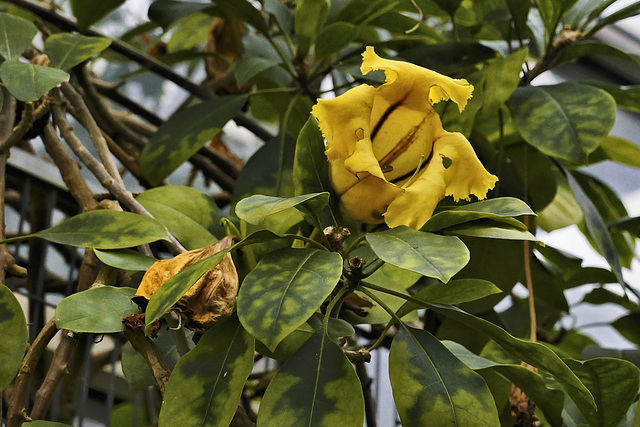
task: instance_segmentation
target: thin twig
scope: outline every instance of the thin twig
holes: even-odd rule
[[[42,329],[29,348],[23,360],[13,387],[7,415],[7,427],[17,427],[24,419],[24,415],[25,411],[24,406],[27,388],[32,373],[50,341],[51,341],[58,331],[53,317]]]
[[[133,196],[125,187],[121,185],[109,174],[105,168],[86,148],[75,134],[72,127],[69,123],[61,106],[56,103],[52,107],[54,121],[61,134],[72,150],[78,157],[89,169],[106,189],[121,203],[133,212],[150,217],[152,216]],[[170,251],[174,254],[178,254],[187,251],[172,235],[169,234],[171,241],[165,243]]]

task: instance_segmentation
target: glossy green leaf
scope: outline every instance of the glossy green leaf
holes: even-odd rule
[[[640,85],[626,86],[621,86],[612,84],[604,83],[590,82],[589,84],[604,90],[613,96],[616,102],[617,107],[626,109],[635,112],[640,112]]]
[[[193,188],[184,186],[163,186],[149,189],[135,197],[153,216],[156,220],[161,223],[189,250],[203,247],[215,242],[225,236],[224,228],[220,224],[222,213],[212,198],[204,193]]]
[[[265,19],[260,10],[255,7],[249,0],[235,0],[233,1],[220,1],[216,2],[218,7],[222,10],[225,17],[236,17],[242,21],[252,26],[261,33],[266,34],[269,32],[269,27]]]
[[[531,2],[528,0],[507,0],[506,3],[512,18],[517,34],[521,37],[523,36],[527,26],[527,19],[531,5]]]
[[[494,113],[509,99],[520,83],[520,75],[522,71],[523,65],[528,55],[528,48],[523,48],[511,54],[503,59],[496,59],[490,62],[483,70],[486,76],[483,91],[484,96],[483,105],[483,109],[488,112]]]
[[[203,12],[196,12],[182,19],[176,27],[167,43],[166,48],[168,53],[172,54],[193,49],[204,44],[210,31],[211,24],[213,17],[207,13]]]
[[[609,160],[617,162],[621,164],[637,168],[640,168],[640,147],[634,143],[623,138],[612,136],[606,136],[603,140],[599,147],[590,155],[589,160],[592,164],[603,160]]]
[[[517,88],[511,99],[511,111],[515,125],[520,133],[527,142],[545,154],[566,160],[577,162],[584,162],[589,154],[595,150],[612,127],[615,117],[615,100],[606,92],[592,86],[572,82],[549,86],[530,86]]]
[[[3,284],[0,284],[0,333],[3,338],[3,349],[0,353],[0,391],[4,390],[11,382],[18,371],[21,365],[26,349],[28,338],[28,333],[27,324],[24,313],[20,304],[10,289]]]
[[[536,405],[536,410],[541,410],[548,422],[553,426],[562,425],[562,419],[561,415],[563,407],[564,396],[562,391],[547,387],[544,378],[539,374],[521,365],[515,364],[498,363],[483,357],[474,354],[458,343],[451,341],[447,341],[442,343],[459,359],[470,368],[480,372],[488,370],[495,372],[505,377],[522,390]]]
[[[630,362],[640,369],[640,349],[630,349],[608,348],[598,347],[594,341],[592,341],[582,349],[581,353],[578,357],[581,359],[590,359],[602,357],[603,358],[613,358],[625,360]]]
[[[283,236],[275,234],[266,230],[260,230],[248,236],[241,241],[230,247],[207,258],[201,260],[182,270],[166,282],[151,296],[145,312],[145,320],[146,322],[145,333],[149,334],[149,326],[166,314],[169,309],[186,293],[197,280],[209,270],[217,266],[225,254],[231,250],[247,245],[285,238],[292,239],[297,236]]]
[[[625,60],[636,64],[640,64],[640,56],[632,54],[605,43],[591,40],[579,40],[576,42],[571,44],[562,50],[555,65],[578,60],[591,55],[608,56]],[[596,84],[595,87],[600,86]]]
[[[496,51],[479,43],[441,43],[433,45],[420,45],[402,51],[401,56],[410,62],[448,75],[463,67],[472,65],[486,61],[496,57]]]
[[[139,214],[109,210],[98,210],[83,213],[67,219],[59,224],[47,229],[30,235],[17,237],[5,240],[5,242],[37,237],[51,242],[80,247],[88,247],[102,249],[119,249],[132,247],[160,240],[168,240],[166,229],[160,223],[153,219]]]
[[[333,195],[333,190],[329,179],[328,162],[325,153],[324,139],[314,116],[310,116],[300,132],[297,139],[293,167],[293,175],[294,194],[297,196],[313,193],[327,192]],[[330,210],[327,211],[326,216],[321,216],[321,221],[333,224],[338,224],[341,214],[337,202],[338,197],[330,197],[329,202]]]
[[[330,0],[297,0],[294,18],[294,27],[297,44],[297,55],[302,58],[306,56],[317,35],[323,27],[328,15],[331,3]]]
[[[67,71],[77,65],[108,48],[111,43],[110,39],[102,37],[89,37],[73,33],[58,33],[48,37],[45,43],[45,50],[49,58],[55,67]]]
[[[452,227],[446,230],[445,233],[454,235],[475,237],[496,239],[515,240],[520,240],[539,241],[536,237],[528,231],[524,230],[520,227],[514,227],[504,224],[487,222],[483,220]]]
[[[594,398],[586,387],[558,356],[549,348],[544,345],[513,337],[503,329],[488,321],[465,312],[456,307],[434,304],[429,304],[428,308],[459,322],[468,327],[487,335],[512,355],[527,363],[551,374],[564,388],[581,410],[587,410],[591,407],[595,408]]]
[[[139,252],[130,249],[110,250],[100,250],[94,248],[94,252],[100,261],[105,264],[120,269],[130,271],[146,271],[157,259],[143,254]]]
[[[114,405],[113,411],[109,415],[109,427],[152,427],[146,416],[145,411],[140,410],[139,406],[130,401],[125,401],[125,402]]]
[[[581,411],[589,426],[616,427],[625,416],[628,409],[635,399],[640,383],[638,368],[628,361],[606,358],[597,358],[582,362],[570,359],[564,361],[589,389],[595,398],[597,406],[597,412],[593,407],[587,412]]]
[[[616,192],[603,181],[589,175],[581,173],[578,171],[573,171],[573,175],[587,196],[592,202],[603,220],[607,224],[618,219],[627,217],[628,213],[624,204]],[[631,262],[635,256],[635,238],[629,233],[619,228],[613,227],[609,227],[609,233],[616,249],[621,265],[626,268],[631,268]],[[587,234],[591,242],[591,236]],[[598,245],[593,245],[598,249]]]
[[[437,213],[430,218],[422,228],[423,231],[435,232],[453,226],[480,219],[489,219],[495,221],[500,221],[513,226],[519,226],[524,227],[522,223],[512,218],[524,215],[536,215],[527,204],[519,199],[511,197],[502,197],[500,198],[490,199],[464,205]]]
[[[30,45],[33,39],[38,32],[37,27],[31,22],[25,19],[5,13],[0,13],[0,56],[7,60],[17,60]]]
[[[311,249],[295,249],[285,248],[267,254],[245,278],[239,292],[237,302],[238,315],[245,328],[254,336],[272,350],[276,348],[279,342],[305,322],[320,306],[337,284],[342,272],[342,258],[338,253]]]
[[[563,167],[562,167],[570,187],[576,199],[582,210],[586,228],[593,240],[596,247],[604,257],[611,267],[614,274],[620,283],[624,284],[620,261],[615,245],[610,233],[599,212],[573,175]]]
[[[278,137],[267,141],[247,162],[240,174],[234,188],[232,206],[245,197],[258,194],[281,197],[290,197],[295,195],[292,175],[295,147],[295,141],[286,137]]]
[[[640,236],[640,217],[625,217],[609,222],[608,227],[620,229],[628,231],[632,233],[636,236]]]
[[[592,36],[603,28],[616,22],[620,20],[635,16],[640,13],[640,3],[634,2],[629,4],[625,7],[623,7],[610,14],[608,14],[597,21],[597,22],[585,35],[587,38]]]
[[[279,370],[267,388],[261,402],[257,423],[257,427],[296,427],[300,426],[327,427],[339,425],[346,427],[362,427],[364,420],[364,401],[361,384],[351,364],[340,347],[323,334],[315,333]]]
[[[458,279],[452,280],[447,283],[436,283],[426,286],[411,296],[416,299],[429,303],[437,303],[454,305],[477,300],[492,295],[502,293],[502,290],[490,282],[485,280],[477,279]],[[400,317],[413,310],[424,307],[412,302],[408,301],[395,313]]]
[[[245,383],[253,367],[254,339],[242,328],[235,315],[205,332],[194,349],[189,352],[180,359],[173,370],[167,385],[159,418],[159,425],[202,426],[216,426],[225,427],[229,425],[237,409]]]
[[[69,74],[59,69],[15,61],[5,61],[0,67],[0,78],[9,92],[17,99],[21,101],[30,102],[36,101],[53,88],[61,83],[69,80]]]
[[[85,0],[70,0],[72,12],[77,21],[79,30],[82,32],[86,30],[95,23],[103,18],[112,11],[116,9],[126,1],[124,0],[102,0],[98,2],[88,2]]]
[[[56,326],[60,329],[66,329],[76,332],[101,333],[110,333],[123,331],[125,328],[122,322],[123,318],[138,312],[138,308],[131,300],[137,290],[130,288],[124,288],[109,286],[92,288],[69,296],[62,300],[56,308],[55,315]]]
[[[482,377],[466,366],[457,358],[437,339],[428,332],[403,326],[399,330],[392,343],[389,355],[389,376],[392,387],[394,400],[403,426],[499,426],[498,414],[493,398]]]
[[[235,65],[233,69],[233,73],[239,87],[243,85],[252,78],[265,71],[266,71],[282,62],[281,60],[254,56],[243,56]]]
[[[640,304],[631,300],[626,296],[620,295],[609,290],[603,287],[596,287],[583,297],[583,302],[594,304],[604,304],[611,303],[616,304],[632,312],[640,312]]]
[[[131,392],[135,393],[148,387],[156,385],[155,380],[151,369],[143,357],[134,350],[130,342],[127,342],[122,348],[121,364],[124,376]]]
[[[321,210],[326,207],[329,201],[329,193],[325,192],[301,195],[296,197],[286,198],[258,195],[256,195],[245,198],[238,202],[235,207],[236,215],[241,219],[251,224],[258,225],[269,224],[270,217],[280,214],[289,216],[296,215],[298,210],[302,213],[310,213],[317,216]],[[298,213],[298,218],[302,218]]]
[[[425,276],[434,277],[446,282],[469,262],[469,252],[464,243],[454,236],[443,236],[411,229],[405,226],[401,226],[393,229],[381,232],[367,234],[366,238],[372,249],[380,259],[395,266],[419,273]]]
[[[627,315],[620,317],[610,324],[623,336],[628,340],[636,345],[640,346],[640,312],[634,312]]]
[[[347,22],[336,22],[323,27],[318,36],[315,45],[315,61],[319,62],[324,59],[332,55],[337,53],[349,45],[357,36],[359,31],[359,27]]]
[[[439,7],[445,11],[452,17],[460,6],[462,2],[461,0],[434,0],[434,1]]]
[[[160,25],[165,31],[175,22],[192,14],[212,8],[211,4],[173,0],[165,0],[161,1],[156,1],[150,4],[147,14],[150,20]]]
[[[149,140],[142,151],[140,159],[140,166],[143,176],[150,182],[157,185],[213,138],[222,128],[229,121],[235,117],[246,102],[246,96],[229,96],[208,101],[180,110],[167,120]]]

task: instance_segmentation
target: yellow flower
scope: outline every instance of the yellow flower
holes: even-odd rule
[[[453,79],[430,70],[406,62],[383,59],[377,56],[371,46],[363,53],[362,74],[379,69],[385,70],[386,82],[377,88],[367,85],[358,86],[333,99],[319,101],[312,111],[327,142],[326,154],[330,163],[330,173],[332,184],[340,198],[343,211],[357,221],[368,223],[386,222],[389,227],[404,225],[418,229],[431,217],[438,202],[447,196],[452,196],[456,201],[474,195],[479,199],[485,198],[488,190],[494,187],[497,177],[488,173],[478,159],[468,140],[461,133],[451,133],[444,130],[440,119],[432,105],[442,100],[452,99],[462,112],[474,88],[465,79]]]

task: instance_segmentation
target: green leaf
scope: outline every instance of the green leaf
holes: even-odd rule
[[[632,312],[640,312],[640,304],[637,303],[631,300],[626,296],[620,295],[610,291],[603,287],[597,287],[592,290],[583,297],[583,302],[594,304],[604,304],[611,303],[616,304]]]
[[[160,223],[153,219],[139,214],[109,210],[99,210],[86,212],[67,219],[54,227],[26,236],[21,236],[5,240],[4,242],[16,241],[21,239],[38,237],[51,242],[80,247],[86,247],[102,249],[119,249],[137,246],[160,240],[168,240],[166,229]]]
[[[528,48],[524,48],[515,52],[503,59],[494,59],[483,69],[486,76],[483,90],[484,98],[483,109],[490,113],[495,113],[511,96],[518,86],[523,65],[528,55]]]
[[[366,239],[372,249],[380,259],[395,266],[419,273],[425,276],[434,277],[446,282],[469,262],[469,252],[464,243],[454,236],[442,236],[430,233],[414,230],[405,226],[401,226],[390,230],[374,233],[368,233]]]
[[[637,168],[640,168],[640,147],[634,143],[623,138],[612,136],[607,136],[602,141],[599,147],[590,155],[589,159],[590,163],[595,163],[604,160],[609,160],[617,162],[621,164]]]
[[[573,175],[563,166],[561,166],[564,172],[570,187],[578,203],[582,209],[586,228],[593,240],[596,247],[604,257],[612,269],[612,271],[620,283],[624,285],[620,261],[614,242],[609,231],[600,214],[594,205]]]
[[[524,230],[520,227],[514,227],[501,223],[494,223],[481,220],[474,222],[452,227],[444,231],[447,234],[464,236],[496,239],[515,240],[520,240],[539,241],[536,237],[528,231]]]
[[[168,54],[175,53],[195,48],[200,45],[205,43],[209,33],[213,17],[207,13],[203,12],[196,12],[181,20],[173,32],[171,37],[166,46]]]
[[[429,285],[412,295],[416,299],[423,301],[426,303],[455,304],[459,304],[480,299],[492,295],[502,293],[502,290],[490,282],[485,280],[477,279],[457,279],[449,281],[449,283],[436,283]],[[400,317],[413,310],[425,307],[412,302],[408,301],[395,313]]]
[[[445,11],[452,17],[453,17],[456,11],[460,6],[462,2],[461,0],[434,0],[434,1],[441,9]]]
[[[523,36],[527,28],[527,19],[529,12],[531,4],[530,0],[507,0],[506,3],[513,20],[516,31],[519,37]]]
[[[346,47],[355,39],[359,32],[359,28],[351,23],[343,22],[335,22],[324,27],[319,33],[315,43],[315,61],[318,63]]]
[[[628,361],[606,358],[597,358],[582,362],[570,359],[564,360],[567,364],[590,390],[595,398],[597,406],[597,412],[593,407],[587,412],[581,412],[590,426],[615,427],[624,418],[627,411],[635,399],[640,383],[638,368]]]
[[[549,423],[554,426],[563,424],[561,415],[563,407],[564,396],[562,391],[550,388],[548,388],[542,376],[521,365],[498,363],[483,357],[478,356],[471,352],[461,345],[455,342],[449,341],[443,343],[454,355],[470,368],[481,373],[484,371],[493,371],[505,377],[522,390],[536,405],[536,409],[540,409]]]
[[[147,388],[156,384],[151,369],[143,357],[134,350],[130,342],[127,342],[122,348],[121,364],[124,376],[129,386],[130,391],[134,393]]]
[[[238,294],[237,303],[238,316],[246,329],[273,351],[279,342],[305,322],[320,306],[337,284],[342,272],[342,258],[338,253],[311,249],[293,249],[287,248],[272,252],[263,257],[257,265],[245,278]]]
[[[316,333],[281,367],[268,386],[262,399],[258,416],[257,426],[264,427],[333,426],[338,425],[346,427],[362,427],[364,420],[364,401],[361,384],[351,364],[340,347],[323,334]]]
[[[225,17],[236,17],[242,21],[250,25],[263,34],[269,34],[269,27],[265,19],[260,10],[255,7],[252,3],[247,0],[235,0],[233,1],[218,1],[216,5],[222,10]]]
[[[496,407],[493,398],[482,377],[466,366],[457,358],[437,339],[428,332],[403,326],[399,330],[392,343],[389,355],[389,375],[397,410],[404,426],[495,426],[500,424]]]
[[[103,18],[109,13],[117,8],[125,2],[125,0],[102,0],[98,2],[89,2],[85,0],[71,0],[71,9],[73,14],[77,21],[79,30],[82,32],[86,31],[89,27]]]
[[[139,252],[130,249],[112,250],[99,250],[94,248],[94,252],[100,261],[105,264],[120,269],[130,271],[146,271],[158,259],[144,255]]]
[[[66,71],[81,63],[106,49],[111,43],[110,39],[102,37],[87,37],[79,34],[71,33],[60,33],[49,36],[45,43],[45,50],[53,65],[58,68]]]
[[[629,53],[608,44],[591,40],[580,40],[562,49],[558,58],[554,64],[556,66],[568,62],[575,61],[588,56],[594,55],[609,56],[622,59],[633,63],[636,65],[640,64],[640,57],[637,55]],[[600,84],[589,84],[596,87]]]
[[[640,312],[633,312],[633,313],[623,316],[617,319],[610,325],[615,328],[621,335],[631,342],[640,347]]]
[[[515,217],[525,215],[536,215],[527,204],[519,199],[511,197],[502,197],[500,198],[490,199],[468,204],[437,213],[430,218],[422,228],[423,231],[435,232],[456,225],[480,219],[490,219],[496,221],[500,221],[515,226],[519,224],[523,226],[522,222],[512,219]]]
[[[307,54],[312,43],[314,42],[317,35],[323,27],[328,15],[331,2],[328,0],[297,0],[294,18],[294,27],[297,45],[297,56],[304,58]]]
[[[428,307],[440,314],[444,315],[488,336],[514,356],[527,363],[551,374],[564,388],[581,410],[586,410],[590,407],[596,408],[594,398],[586,387],[558,356],[550,349],[542,344],[516,338],[511,335],[501,328],[486,320],[474,316],[455,307],[429,303]]]
[[[640,85],[628,86],[621,86],[612,84],[591,82],[590,85],[597,87],[606,91],[614,97],[617,107],[626,109],[635,112],[640,112]]]
[[[638,217],[627,217],[618,219],[610,222],[608,227],[616,228],[628,231],[632,233],[636,236],[640,237],[640,216]]]
[[[207,3],[201,3],[173,0],[164,0],[162,1],[154,1],[149,7],[147,14],[150,20],[161,26],[166,31],[175,22],[192,14],[209,9],[212,9],[212,5]]]
[[[31,22],[25,19],[5,13],[0,13],[0,56],[7,60],[16,60],[21,57],[24,52],[30,45],[33,39],[38,32],[37,27]]]
[[[232,206],[244,197],[258,194],[281,197],[290,197],[295,195],[294,191],[292,175],[295,147],[295,141],[286,137],[277,137],[266,142],[248,161],[241,172],[234,188],[234,194]]]
[[[147,411],[140,410],[139,406],[130,401],[126,401],[115,405],[112,411],[109,415],[109,427],[152,427],[148,420],[145,413]]]
[[[253,368],[254,340],[242,327],[235,315],[205,332],[194,349],[189,352],[180,359],[173,370],[165,391],[159,418],[160,425],[201,426],[216,426],[225,427],[229,425],[235,414],[246,381]]]
[[[3,284],[0,284],[0,333],[3,338],[3,349],[0,353],[0,391],[4,390],[12,381],[14,377],[18,372],[24,356],[28,340],[28,333],[27,324],[24,313],[20,304],[10,289]]]
[[[640,3],[634,2],[598,20],[597,23],[583,36],[586,38],[592,37],[595,33],[604,28],[620,20],[635,16],[640,13]]]
[[[520,87],[514,93],[511,99],[511,111],[515,125],[525,140],[543,153],[551,156],[575,162],[585,162],[589,153],[594,151],[613,126],[616,105],[613,97],[603,90],[587,85],[571,82],[550,86]]]
[[[149,189],[135,197],[153,216],[156,220],[161,223],[189,250],[206,246],[225,236],[225,230],[220,224],[222,213],[212,198],[204,193],[193,188],[184,186],[163,186]]]
[[[286,198],[258,195],[251,196],[241,200],[237,203],[235,208],[236,214],[239,218],[251,224],[258,225],[269,224],[269,217],[280,214],[290,216],[297,213],[293,208],[303,213],[310,213],[316,216],[329,203],[329,192],[318,193],[308,194],[295,197]],[[297,215],[296,218],[302,219],[301,215]]]
[[[247,81],[261,73],[281,63],[282,61],[278,59],[273,59],[256,56],[243,56],[234,66],[233,73],[239,87],[243,86]]]
[[[131,300],[137,290],[130,288],[122,288],[110,286],[101,286],[103,287],[92,288],[69,296],[62,300],[56,308],[55,313],[56,326],[60,329],[66,329],[76,332],[101,333],[111,333],[124,331],[123,318],[138,312],[138,308]]]
[[[264,230],[260,230],[248,236],[241,241],[230,247],[207,258],[201,260],[182,270],[166,282],[151,296],[145,312],[145,323],[146,321],[145,333],[149,333],[150,325],[165,315],[170,308],[183,296],[202,275],[219,264],[225,254],[234,249],[240,248],[247,245],[278,239],[291,238],[296,237],[289,235],[283,236]]]
[[[142,151],[140,159],[140,166],[142,174],[150,183],[157,185],[213,138],[220,131],[224,125],[238,114],[246,101],[246,96],[231,96],[219,98],[180,110],[164,123],[149,140]]]
[[[15,61],[5,61],[0,67],[0,78],[9,92],[18,100],[26,102],[33,102],[39,99],[50,90],[61,83],[69,80],[69,74],[59,69]]]

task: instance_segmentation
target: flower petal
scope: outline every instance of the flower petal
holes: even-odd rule
[[[404,190],[397,186],[375,176],[369,175],[361,180],[341,196],[340,199],[342,209],[348,216],[357,221],[365,223],[379,223],[384,221],[383,215],[390,203],[400,195]]]
[[[416,181],[405,189],[389,206],[387,210],[384,214],[384,220],[390,228],[403,225],[417,229],[421,228],[432,215],[437,205],[445,196],[445,175],[446,169],[442,163],[442,159],[438,156],[437,158],[431,158],[424,171]]]
[[[356,143],[359,139],[370,138],[369,117],[376,89],[368,85],[362,85],[351,89],[338,97],[326,100],[321,98],[312,109],[312,113],[319,122],[320,129],[327,142],[327,149],[326,154],[329,160],[340,158],[344,159],[352,155],[355,150]]]
[[[453,196],[455,201],[462,199],[469,200],[469,195],[474,195],[480,200],[485,198],[488,191],[493,188],[498,179],[495,175],[489,174],[477,157],[470,143],[462,134],[445,132],[434,144],[434,156],[445,157],[451,160],[451,164],[446,170],[444,179],[446,187],[445,192],[446,196]]]
[[[421,92],[426,91],[426,97],[431,104],[450,99],[456,103],[460,111],[465,108],[467,101],[472,96],[473,86],[464,79],[454,79],[410,63],[380,58],[371,46],[368,46],[363,54],[363,62],[361,68],[363,74],[380,69],[384,70],[386,78],[385,85],[398,84],[405,86],[414,87]],[[403,88],[397,92],[409,93],[409,89]]]

